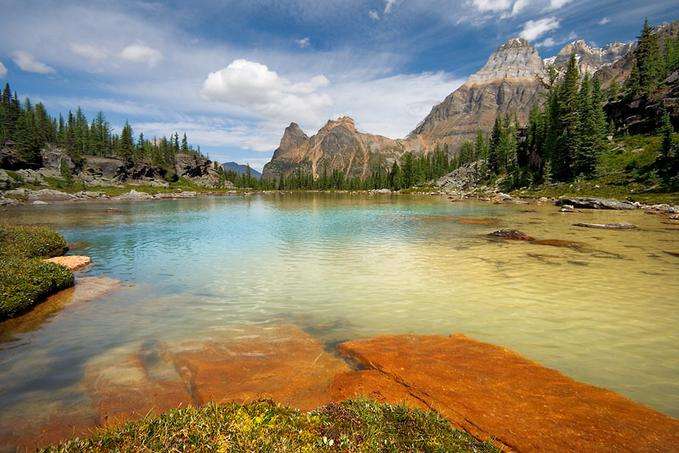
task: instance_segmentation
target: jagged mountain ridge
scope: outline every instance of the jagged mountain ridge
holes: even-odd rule
[[[389,166],[405,152],[428,153],[438,146],[447,145],[452,153],[457,152],[464,141],[473,140],[478,130],[488,133],[498,115],[515,115],[519,122],[525,122],[531,109],[542,101],[545,88],[546,66],[536,49],[524,39],[512,38],[497,48],[491,55],[484,66],[434,108],[405,139],[395,139],[358,132],[352,119],[344,117],[329,122],[315,135],[308,137],[296,123],[290,123],[271,159],[264,167],[263,178],[274,178],[289,175],[298,170],[319,176],[322,169],[328,173],[339,170],[349,177],[367,177],[375,165]],[[574,52],[585,70],[592,71],[615,64],[627,54],[632,47],[628,44],[614,43],[602,49],[595,48],[581,40],[566,45],[554,59],[555,65],[563,64],[564,56]]]
[[[348,177],[367,178],[375,165],[383,166],[401,156],[404,151],[401,141],[381,136],[359,132],[356,128],[354,120],[346,116],[328,121],[314,136],[308,137],[296,123],[292,123],[286,128],[279,146],[275,151],[270,162],[264,166],[263,178],[267,179],[287,176],[298,170],[318,177],[324,173],[329,174],[338,169]]]

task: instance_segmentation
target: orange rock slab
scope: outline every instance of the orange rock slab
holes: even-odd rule
[[[515,451],[667,451],[679,448],[679,421],[634,402],[611,391],[577,382],[558,372],[526,359],[507,349],[473,340],[461,335],[445,336],[414,336],[401,335],[346,342],[339,346],[341,352],[403,387],[415,398],[440,413],[454,424],[483,440],[493,437],[498,443]],[[366,388],[368,381],[362,380],[363,392],[369,396],[372,390]],[[385,388],[380,380],[376,380],[375,391]]]
[[[229,340],[204,344],[197,349],[179,352],[174,355],[175,366],[180,372],[198,404],[210,401],[220,402],[233,401],[243,402],[266,398],[303,410],[310,410],[330,401],[329,389],[336,374],[350,371],[349,367],[339,358],[324,350],[322,343],[296,327],[282,326],[271,329],[257,328],[249,330],[247,335]]]
[[[87,256],[67,255],[69,256],[60,256],[46,259],[43,261],[49,262],[60,265],[67,268],[71,271],[75,271],[83,268],[91,264],[91,258]]]

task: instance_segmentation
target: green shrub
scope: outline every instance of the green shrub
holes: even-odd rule
[[[39,259],[19,259],[5,258],[0,261],[0,321],[20,314],[31,308],[47,296],[62,289],[68,288],[74,284],[73,274],[65,267],[52,263],[44,262]]]
[[[50,257],[63,255],[68,249],[67,243],[61,235],[55,231],[46,227],[32,226],[16,226],[0,225],[0,257],[5,256],[19,258],[27,258]]]
[[[30,309],[50,294],[73,285],[74,281],[73,274],[63,266],[51,263],[43,262],[41,258],[63,255],[68,249],[66,242],[63,237],[56,232],[46,227],[16,226],[0,225],[0,321],[13,317]]]
[[[75,439],[44,450],[64,452],[101,451],[353,451],[415,451],[476,452],[497,451],[492,445],[478,441],[466,433],[455,429],[444,419],[434,412],[427,412],[360,399],[326,406],[306,414],[265,400],[244,405],[235,403],[220,405],[211,403],[199,408],[186,408],[171,410],[158,417],[149,417],[117,427],[100,430],[88,439]]]

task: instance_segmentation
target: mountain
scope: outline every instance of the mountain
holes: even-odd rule
[[[556,56],[545,59],[545,65],[553,64],[560,71],[564,71],[572,54],[575,54],[577,60],[580,73],[583,74],[586,72],[592,75],[603,67],[608,66],[625,57],[634,47],[634,42],[625,43],[617,42],[611,43],[601,48],[589,44],[583,40],[575,40],[565,45]]]
[[[513,115],[522,123],[526,122],[531,108],[542,101],[545,90],[546,66],[536,49],[524,39],[512,38],[497,48],[491,55],[483,67],[433,109],[405,139],[393,139],[357,131],[353,119],[344,117],[329,122],[310,138],[294,122],[286,128],[279,146],[275,151],[270,162],[264,166],[263,179],[290,175],[298,170],[318,177],[324,170],[330,173],[338,170],[348,177],[367,177],[377,164],[386,169],[406,151],[416,154],[432,152],[439,145],[447,145],[450,153],[456,153],[465,141],[473,141],[479,130],[489,133],[498,115]],[[574,51],[583,70],[593,72],[615,67],[631,55],[632,44],[614,43],[600,49],[580,40],[568,44],[547,63],[562,67]]]
[[[263,178],[268,179],[288,176],[298,170],[311,174],[315,177],[322,175],[324,171],[329,175],[336,170],[340,171],[348,177],[368,177],[375,165],[386,166],[402,155],[404,151],[401,141],[381,136],[359,132],[356,127],[353,119],[345,116],[328,122],[314,135],[309,137],[300,129],[299,125],[293,122],[286,128],[279,146],[275,151],[270,162],[264,166]]]
[[[220,164],[225,171],[230,172],[228,171],[234,172],[240,175],[245,175],[248,170],[248,165],[239,164],[235,162],[227,162]],[[251,167],[250,168],[250,172],[251,176],[257,179],[260,179],[262,175],[261,173]]]
[[[526,121],[531,108],[540,101],[540,96],[544,89],[541,79],[546,77],[543,62],[535,48],[524,39],[514,38],[502,45],[492,54],[483,68],[472,76],[459,88],[452,93],[441,103],[433,107],[429,115],[408,135],[408,141],[414,144],[408,147],[414,149],[421,148],[430,149],[437,144],[449,144],[455,151],[465,140],[473,140],[478,130],[490,131],[498,114],[516,114],[520,122]]]

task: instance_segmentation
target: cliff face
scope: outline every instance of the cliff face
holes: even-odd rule
[[[381,136],[364,133],[358,131],[352,118],[342,117],[328,122],[314,136],[308,137],[296,123],[291,123],[286,129],[279,146],[275,151],[270,162],[264,166],[263,177],[268,179],[288,176],[299,169],[316,177],[322,175],[324,171],[329,174],[336,170],[342,172],[348,177],[368,177],[375,165],[387,166],[403,153],[403,146],[400,141]]]
[[[526,40],[515,38],[502,45],[492,54],[483,68],[468,79],[466,83],[447,97],[441,104],[434,106],[431,112],[409,135],[407,142],[413,143],[410,148],[430,148],[438,144],[449,144],[454,151],[466,140],[473,140],[478,130],[489,132],[497,116],[507,114],[516,115],[521,122],[526,121],[531,108],[541,100],[540,95],[544,90],[541,80],[546,76],[543,63],[537,51]]]

